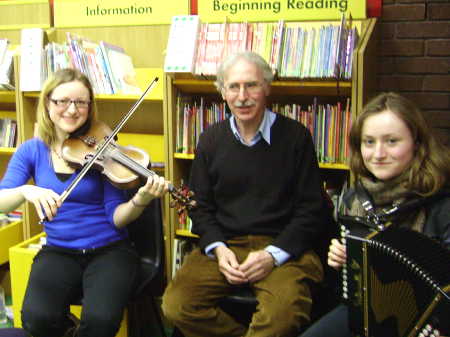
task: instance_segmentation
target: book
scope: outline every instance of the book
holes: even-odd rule
[[[164,72],[193,72],[197,53],[197,49],[200,26],[200,18],[196,15],[179,15],[173,17],[170,28],[164,64]]]
[[[6,52],[8,50],[9,40],[4,38],[0,38],[0,65],[3,61],[3,59]]]
[[[13,64],[13,53],[12,51],[7,49],[3,55],[3,59],[0,63],[0,90],[14,90]]]
[[[215,75],[219,64],[222,59],[224,48],[225,33],[226,23],[214,23],[212,24],[206,24],[202,38],[204,37],[204,44],[202,43],[202,52],[197,56],[198,62],[196,63],[200,65],[199,69],[196,66],[195,73],[198,75]]]
[[[14,147],[16,146],[17,130],[17,121],[15,120],[11,120],[11,131],[8,144],[7,146],[10,147]]]
[[[111,83],[114,89],[114,93],[123,94],[138,95],[142,94],[142,91],[137,84],[136,75],[131,57],[125,52],[124,48],[108,43],[104,41],[100,41],[100,46],[105,63],[108,69],[108,73],[111,79]]]
[[[175,238],[173,244],[174,242],[173,249],[173,253],[172,274],[172,278],[174,277],[177,271],[182,265],[185,258],[193,249],[195,245],[191,242],[187,240],[179,239]]]
[[[42,80],[42,72],[44,64],[43,62],[44,42],[44,30],[41,28],[27,28],[21,30],[21,47],[20,70],[20,90],[24,92],[29,91],[37,91],[41,90]]]

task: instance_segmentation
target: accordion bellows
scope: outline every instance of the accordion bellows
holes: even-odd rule
[[[373,231],[364,237],[360,228],[356,230],[357,236],[351,230],[347,231],[346,240],[348,254],[351,258],[344,269],[345,277],[345,295],[349,310],[350,329],[361,336],[374,337],[413,337],[449,335],[450,331],[450,252],[437,242],[420,233],[391,225],[382,231]]]

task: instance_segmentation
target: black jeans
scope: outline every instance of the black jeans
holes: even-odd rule
[[[331,311],[322,317],[317,321],[302,334],[298,337],[349,337],[353,336],[349,329],[348,324],[348,310],[347,306],[341,304],[335,308]]]
[[[128,241],[121,241],[111,245],[93,250],[81,251],[48,246],[44,246],[36,256],[32,265],[30,276],[22,308],[22,324],[25,330],[35,337],[61,337],[71,324],[68,318],[69,307],[72,302],[83,294],[82,303],[82,313],[78,337],[114,337],[119,329],[123,314],[137,278],[139,263],[139,259],[135,250]]]

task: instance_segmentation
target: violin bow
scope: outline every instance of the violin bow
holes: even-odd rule
[[[142,102],[147,94],[151,91],[158,81],[160,79],[156,76],[141,96],[134,104],[128,112],[117,125],[111,133],[97,150],[96,152],[83,167],[77,176],[68,187],[61,195],[60,199],[62,204],[78,184],[88,171],[93,165],[99,156],[103,153],[106,148],[116,136],[126,122],[130,119],[132,115]]]

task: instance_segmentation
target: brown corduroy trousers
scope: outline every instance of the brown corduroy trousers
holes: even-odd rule
[[[233,291],[234,285],[229,284],[219,270],[217,261],[205,255],[197,247],[185,259],[183,264],[167,288],[163,297],[163,312],[170,321],[181,330],[186,337],[285,337],[296,336],[301,326],[308,323],[312,301],[308,281],[319,282],[323,279],[323,268],[317,255],[312,251],[308,251],[298,258],[290,260],[281,266],[277,267],[265,278],[250,285],[253,289],[259,303],[249,326],[244,326],[238,323],[230,316],[218,307],[218,301]],[[227,242],[228,247],[236,254],[238,260],[241,264],[250,252],[263,249],[273,241],[272,237],[249,235],[232,239]]]

